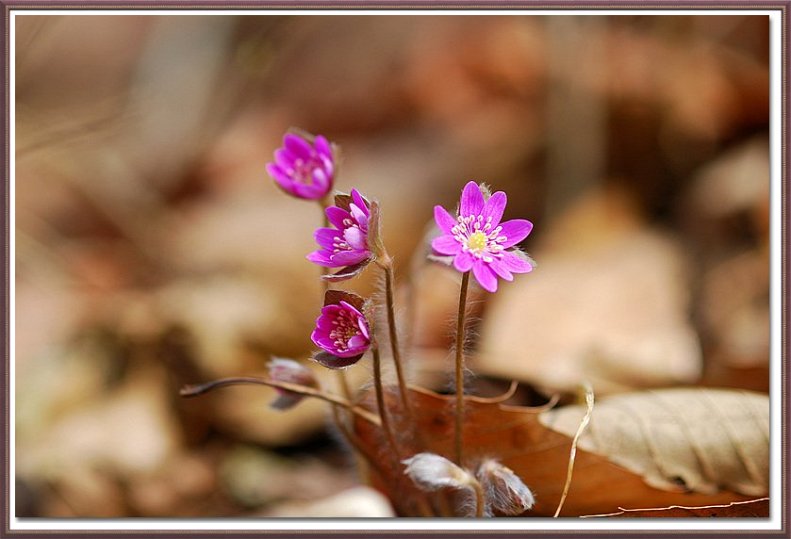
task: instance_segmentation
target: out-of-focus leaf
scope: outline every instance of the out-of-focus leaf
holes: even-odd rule
[[[481,340],[473,365],[477,372],[528,382],[551,391],[574,391],[581,379],[589,380],[597,395],[693,382],[700,377],[702,362],[699,342],[688,316],[690,292],[683,254],[679,244],[670,237],[644,226],[628,198],[616,192],[605,191],[586,196],[543,234],[543,245],[532,248],[539,267],[528,275],[518,276],[490,299],[481,329]]]
[[[767,495],[769,476],[769,402],[767,396],[750,392],[693,388],[689,389],[670,389],[611,396],[599,402],[593,414],[589,428],[580,439],[579,448],[601,455],[643,477],[647,483],[657,488],[681,492],[690,491],[712,494],[724,489],[752,496]],[[585,406],[566,406],[542,414],[539,419],[545,426],[567,435],[573,435],[586,411]]]

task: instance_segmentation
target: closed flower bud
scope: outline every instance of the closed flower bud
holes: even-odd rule
[[[426,491],[432,491],[447,487],[456,489],[469,488],[475,480],[470,473],[443,457],[430,453],[419,453],[408,459],[401,461],[406,465],[405,474],[409,476],[417,486]]]
[[[532,492],[513,471],[496,461],[491,459],[482,462],[478,470],[477,476],[483,488],[488,511],[493,510],[506,515],[518,515],[532,508],[535,502]]]
[[[269,365],[269,376],[274,381],[291,383],[314,388],[318,387],[318,383],[315,378],[311,370],[294,360],[282,358],[273,358]],[[279,388],[274,388],[279,395],[270,404],[271,409],[284,410],[291,408],[300,402],[304,397],[303,395],[290,391]]]

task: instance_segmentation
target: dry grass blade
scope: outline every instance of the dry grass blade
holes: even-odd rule
[[[591,384],[585,384],[584,388],[585,394],[586,412],[580,423],[576,433],[573,439],[570,451],[567,471],[567,475],[562,494],[558,505],[554,515],[554,519],[558,517],[566,500],[570,487],[573,475],[574,461],[575,463],[577,445],[580,437],[590,421],[594,406],[594,393]]]

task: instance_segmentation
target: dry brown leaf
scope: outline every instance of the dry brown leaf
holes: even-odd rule
[[[765,496],[768,491],[769,469],[769,402],[767,396],[751,392],[694,388],[690,389],[670,389],[611,396],[599,402],[593,414],[589,428],[580,440],[579,448],[607,457],[615,463],[644,477],[647,483],[660,489],[680,491],[687,490],[709,494],[725,489],[751,496]],[[585,406],[568,406],[546,412],[539,417],[543,425],[567,435],[573,435],[586,411]]]
[[[473,467],[483,458],[496,458],[522,478],[536,496],[536,506],[523,516],[552,516],[559,502],[564,485],[572,440],[571,436],[546,428],[539,419],[542,413],[551,413],[542,408],[533,409],[502,404],[496,400],[467,397],[465,408],[465,465]],[[624,507],[665,507],[676,504],[691,506],[719,504],[748,499],[752,496],[725,490],[711,493],[668,491],[647,484],[641,476],[580,447],[575,460],[573,481],[563,509],[564,516],[617,512]],[[394,393],[388,395],[388,406],[398,439],[400,455],[404,458],[425,450],[450,458],[453,454],[454,397],[440,395],[420,388],[412,388],[409,397],[427,446],[418,446],[403,416],[398,410],[398,399]],[[372,476],[373,483],[388,495],[400,515],[415,516],[414,487],[404,478],[403,470],[378,429],[358,421],[355,428],[362,442],[376,455],[381,466],[380,474]],[[374,405],[370,395],[366,404],[373,409]],[[759,413],[759,406],[755,402],[752,411]],[[715,423],[709,416],[706,421],[709,426]],[[573,430],[580,424],[578,416]]]
[[[588,379],[597,395],[697,382],[701,372],[702,363],[698,337],[689,321],[689,290],[683,250],[672,237],[640,224],[640,218],[627,199],[617,192],[603,191],[586,195],[548,230],[542,244],[530,249],[539,266],[529,276],[504,285],[501,291],[490,298],[473,367],[476,372],[532,383],[549,391],[574,391],[581,379]]]
[[[664,508],[634,509],[620,511],[616,513],[584,516],[584,518],[599,518],[604,517],[631,518],[635,517],[664,518],[717,517],[744,518],[756,517],[761,518],[769,517],[769,497],[759,499],[733,503],[725,505],[713,505],[693,507],[673,506]]]

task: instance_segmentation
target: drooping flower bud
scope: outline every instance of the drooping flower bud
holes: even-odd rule
[[[479,467],[477,476],[484,490],[486,505],[489,512],[493,510],[506,515],[518,515],[532,508],[535,502],[533,494],[530,490],[512,470],[492,459],[487,459]]]
[[[431,453],[423,452],[402,461],[406,466],[405,472],[417,486],[426,491],[432,491],[444,488],[453,488],[457,489],[470,488],[475,481],[474,477],[468,472],[444,457]]]
[[[318,383],[315,378],[311,370],[294,360],[283,358],[273,358],[269,364],[269,376],[272,380],[282,382],[292,383],[314,388],[318,387]],[[291,408],[300,402],[304,397],[303,395],[280,388],[275,388],[278,395],[270,404],[271,409],[284,410]]]

